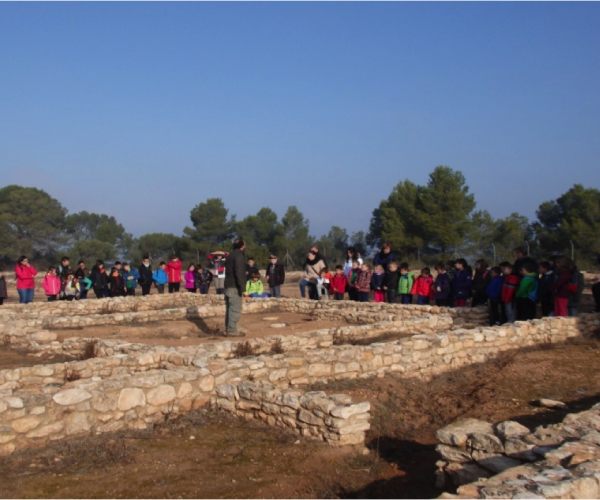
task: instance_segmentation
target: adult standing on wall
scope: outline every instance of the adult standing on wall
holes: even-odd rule
[[[182,263],[176,255],[172,255],[171,260],[167,263],[166,270],[168,277],[168,293],[170,294],[174,292],[174,291],[179,292],[181,280],[181,275]]]
[[[19,259],[15,267],[16,281],[17,289],[19,296],[19,303],[32,303],[34,296],[35,283],[34,279],[38,272],[29,262],[26,256],[22,255]]]
[[[238,323],[241,316],[243,295],[246,289],[246,263],[244,254],[246,247],[245,241],[240,236],[234,240],[233,246],[233,250],[228,256],[225,265],[225,277],[224,281],[226,310],[225,323],[227,337],[234,337],[245,336],[244,332],[238,330]]]
[[[138,269],[139,274],[139,278],[138,283],[141,287],[142,292],[142,296],[149,294],[153,282],[152,277],[152,267],[150,262],[149,255],[145,254],[147,255],[143,255],[142,262]]]
[[[98,299],[104,298],[106,297],[105,290],[107,290],[108,284],[108,277],[104,268],[104,262],[101,260],[97,260],[95,265],[92,268],[90,275],[90,279],[92,282],[92,286],[95,294]]]
[[[395,260],[395,256],[393,252],[392,253],[392,248],[390,243],[384,242],[382,245],[381,251],[376,254],[373,260],[373,265],[381,265],[385,271],[387,271],[387,267],[390,262]]]
[[[317,290],[318,279],[320,276],[321,270],[327,266],[321,256],[315,252],[313,247],[307,256],[304,267],[305,274],[299,284],[301,292],[302,298],[305,298],[306,286],[309,286],[309,299],[318,300],[319,296]]]

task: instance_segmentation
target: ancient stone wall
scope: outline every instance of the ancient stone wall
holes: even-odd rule
[[[247,311],[263,311],[271,307],[304,310],[308,307],[327,313],[329,308],[339,309],[340,314],[384,315],[387,320],[392,312],[400,311],[394,321],[382,321],[360,326],[347,326],[288,336],[285,331],[271,337],[249,341],[257,350],[257,355],[239,359],[231,358],[240,343],[230,341],[177,348],[115,341],[98,341],[95,348],[99,357],[82,361],[0,371],[0,452],[5,453],[83,432],[105,432],[126,428],[143,428],[169,415],[176,415],[212,401],[225,409],[277,425],[285,425],[304,435],[324,439],[333,444],[344,444],[355,439],[366,427],[366,410],[356,413],[346,411],[348,421],[342,422],[333,419],[346,417],[331,413],[335,407],[354,404],[337,397],[318,407],[308,402],[311,398],[328,399],[322,395],[306,395],[297,409],[283,403],[283,397],[302,385],[348,378],[362,378],[397,373],[404,377],[427,377],[472,363],[485,361],[504,350],[551,342],[561,342],[570,337],[592,335],[600,326],[600,315],[583,315],[577,318],[552,318],[491,328],[454,329],[454,318],[438,308],[438,315],[426,313],[417,306],[394,306],[366,305],[363,312],[360,305],[343,305],[289,300],[277,306],[277,300],[246,302]],[[368,345],[331,345],[336,334],[369,338],[395,329],[407,333],[425,331],[391,342],[379,342]],[[90,339],[72,339],[63,344],[51,340],[67,352],[81,352]],[[277,355],[269,352],[275,340],[281,340],[285,352]],[[411,320],[407,312],[413,309],[419,313]]]
[[[586,411],[569,415],[559,424],[538,427],[533,432],[516,422],[508,421],[495,425],[475,419],[463,419],[439,430],[437,435],[441,443],[437,448],[442,460],[438,462],[437,485],[443,488],[450,480],[459,487],[456,495],[444,495],[445,498],[598,498],[600,491],[600,403]]]

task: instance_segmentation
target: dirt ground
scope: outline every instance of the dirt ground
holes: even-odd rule
[[[561,421],[568,412],[586,409],[600,400],[600,343],[595,340],[580,341],[506,353],[494,361],[469,367],[437,377],[430,382],[392,377],[358,381],[346,381],[313,388],[352,394],[356,400],[369,400],[372,404],[372,426],[366,441],[371,454],[364,455],[356,448],[337,450],[318,443],[298,439],[295,435],[212,411],[197,411],[177,420],[171,420],[165,414],[165,423],[150,431],[83,437],[54,443],[43,449],[25,451],[0,459],[0,498],[7,498],[419,498],[434,498],[442,492],[434,488],[436,430],[459,417],[481,418],[494,423],[511,418],[529,427]],[[558,399],[568,404],[568,410],[548,410],[534,404],[541,398]]]
[[[162,321],[147,324],[110,326],[99,326],[80,328],[58,329],[52,331],[58,334],[58,340],[62,342],[67,338],[77,336],[91,337],[101,339],[115,339],[152,344],[157,344],[169,346],[181,346],[220,342],[224,340],[222,332],[224,328],[224,317],[209,318],[194,320]],[[261,338],[281,334],[294,334],[321,329],[338,327],[347,323],[338,320],[332,321],[314,319],[311,315],[285,313],[276,313],[242,314],[239,326],[247,332],[245,338]],[[272,328],[272,324],[286,324],[286,328]]]

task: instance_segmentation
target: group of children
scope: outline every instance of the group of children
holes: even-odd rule
[[[576,316],[584,284],[583,276],[569,259],[563,257],[550,259],[537,265],[533,259],[527,257],[518,259],[514,265],[508,262],[489,268],[484,259],[477,260],[474,273],[464,258],[435,264],[436,276],[432,276],[430,268],[424,266],[417,277],[410,271],[408,263],[404,262],[399,265],[394,261],[373,266],[354,260],[346,273],[341,265],[336,266],[334,275],[325,267],[320,272],[317,288],[319,298],[332,296],[334,300],[344,300],[346,292],[350,300],[368,303],[371,291],[376,302],[426,305],[434,302],[438,306],[465,307],[470,299],[472,307],[489,304],[491,325],[497,325],[536,318],[537,304],[541,304],[541,316]]]

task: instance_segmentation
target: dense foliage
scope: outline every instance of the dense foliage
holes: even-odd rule
[[[463,174],[446,166],[438,166],[432,171],[426,186],[419,186],[407,179],[399,182],[373,212],[368,233],[361,231],[350,234],[343,227],[335,226],[319,238],[310,234],[309,222],[297,206],[290,206],[281,218],[267,206],[241,220],[230,214],[222,199],[210,198],[190,210],[191,225],[183,229],[182,234],[152,233],[135,238],[112,216],[84,211],[72,214],[43,190],[12,185],[0,189],[0,259],[11,264],[23,253],[38,261],[56,262],[61,254],[68,254],[75,260],[81,258],[91,261],[99,258],[109,262],[117,259],[140,260],[143,254],[149,254],[154,261],[163,260],[175,252],[186,262],[206,263],[207,254],[216,250],[230,250],[232,237],[243,236],[247,243],[247,255],[252,255],[260,266],[266,265],[270,253],[276,253],[289,268],[300,268],[310,246],[316,244],[330,265],[343,262],[347,246],[353,245],[363,256],[370,256],[385,241],[390,242],[399,260],[431,262],[451,257],[484,258],[490,263],[511,260],[513,247],[527,245],[533,255],[544,257],[552,253],[573,254],[581,266],[590,266],[600,251],[600,190],[576,184],[557,199],[543,202],[537,210],[537,221],[530,222],[525,216],[515,213],[497,220],[486,211],[476,210],[476,203]]]

